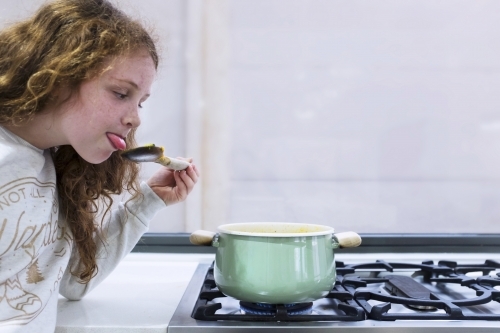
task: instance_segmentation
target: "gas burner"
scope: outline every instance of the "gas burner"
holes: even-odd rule
[[[369,319],[379,321],[410,320],[483,320],[500,321],[500,275],[500,263],[488,259],[484,263],[463,265],[450,261],[424,261],[420,263],[390,262],[381,260],[374,262],[351,264],[336,262],[337,281],[327,296],[314,302],[283,305],[244,302],[226,296],[219,291],[214,280],[213,265],[204,271],[205,276],[198,292],[198,298],[190,316],[196,320],[217,321],[281,322],[299,322],[312,321],[316,322],[361,321]]]
[[[312,309],[313,303],[311,302],[306,303],[286,304],[276,304],[254,303],[240,301],[240,307],[243,312],[247,314],[262,315],[274,315],[279,312],[283,311],[289,315],[297,315],[312,314]]]
[[[484,264],[472,265],[461,265],[451,261],[439,261],[437,265],[430,261],[426,261],[419,265],[410,265],[402,263],[388,263],[381,261],[366,264],[345,266],[351,268],[371,268],[384,269],[389,272],[393,272],[395,268],[406,269],[419,267],[424,273],[424,283],[419,283],[411,277],[400,275],[390,275],[374,278],[362,278],[358,276],[345,277],[341,284],[352,292],[357,303],[361,305],[367,313],[368,318],[378,320],[442,320],[446,319],[467,320],[500,320],[500,312],[485,312],[470,310],[471,306],[485,306],[493,300],[498,302],[499,291],[489,286],[493,285],[489,278],[474,279],[466,275],[467,273],[480,272],[485,275],[500,268],[500,263],[487,259]],[[457,285],[469,291],[474,291],[475,295],[462,298],[456,297],[450,297],[437,291],[431,292],[426,286],[433,287],[432,283],[443,287]],[[385,288],[391,295],[385,295],[373,290],[357,290],[357,288],[379,283],[385,283]],[[389,311],[395,305],[402,305],[409,309],[418,310],[413,313],[393,313]],[[372,300],[383,303],[372,305],[367,301]],[[434,308],[442,313],[431,313]],[[413,278],[420,274],[412,274]]]
[[[391,294],[395,296],[405,297],[405,298],[418,300],[419,299],[425,300],[427,299],[431,299],[431,291],[421,284],[416,281],[412,278],[407,276],[395,275],[390,275],[385,277],[387,280],[385,284],[385,289]],[[438,308],[434,306],[430,305],[424,305],[412,304],[411,302],[403,305],[406,307],[413,310],[425,312],[433,312],[438,310]]]
[[[424,312],[434,312],[438,310],[438,308],[433,306],[414,305],[410,304],[405,304],[404,306],[409,309]]]
[[[215,283],[213,273],[213,265],[207,269],[201,289],[198,293],[198,298],[192,313],[192,318],[199,320],[216,321],[233,320],[255,322],[294,322],[317,321],[361,321],[366,319],[366,315],[363,309],[354,301],[351,293],[341,286],[338,279],[333,289],[330,292],[324,299],[328,304],[329,311],[313,311],[314,302],[284,305],[274,305],[259,303],[241,302],[233,298],[226,296],[219,291]],[[232,304],[238,301],[238,309],[236,310],[232,306],[230,311],[225,312],[222,308],[228,303]],[[256,314],[257,311],[261,313]]]

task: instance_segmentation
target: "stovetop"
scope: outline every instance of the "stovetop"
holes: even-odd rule
[[[330,293],[324,298],[310,303],[283,305],[245,303],[224,295],[217,289],[213,277],[213,263],[199,265],[169,325],[168,332],[219,332],[227,328],[236,333],[255,329],[287,332],[305,330],[309,332],[330,330],[335,327],[342,327],[352,333],[365,331],[376,332],[400,332],[404,327],[406,332],[421,332],[430,328],[442,332],[472,331],[491,332],[500,330],[500,287],[500,262],[491,260],[468,264],[448,260],[426,261],[417,263],[376,260],[372,262],[354,263],[336,262],[337,280]]]

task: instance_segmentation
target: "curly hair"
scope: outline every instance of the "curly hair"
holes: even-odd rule
[[[13,25],[0,32],[0,124],[21,125],[29,121],[56,97],[58,88],[67,87],[74,91],[83,81],[99,76],[107,60],[147,49],[157,69],[159,59],[153,36],[137,21],[132,19],[105,0],[57,0],[44,5],[30,18]],[[55,166],[61,214],[69,224],[80,259],[80,265],[71,272],[85,284],[97,274],[97,242],[102,238],[102,224],[113,203],[112,195],[120,194],[125,190],[132,194],[133,199],[140,196],[138,182],[139,167],[134,163],[123,160],[118,152],[114,152],[107,161],[95,165],[87,162],[79,156],[72,146],[67,145],[51,148]],[[126,138],[127,147],[135,147],[134,130]],[[101,203],[105,209],[100,225],[96,221]]]

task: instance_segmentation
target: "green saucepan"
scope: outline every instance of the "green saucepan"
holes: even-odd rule
[[[343,247],[355,247],[361,244],[361,237],[355,232],[334,233],[334,229],[328,226],[310,224],[262,222],[220,225],[217,233],[201,230],[193,232],[190,237],[191,243],[199,245],[210,245],[217,248],[214,269],[214,277],[216,285],[223,294],[247,302],[278,304],[289,304],[313,301],[326,296],[334,285],[336,277],[334,254],[335,249]]]

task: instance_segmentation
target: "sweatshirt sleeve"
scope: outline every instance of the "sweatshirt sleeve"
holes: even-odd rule
[[[79,266],[79,256],[74,243],[72,254],[69,263],[60,283],[60,294],[70,300],[79,300],[108,276],[119,263],[133,248],[142,236],[148,229],[150,221],[158,211],[167,206],[153,191],[144,181],[140,185],[143,196],[125,203],[120,203],[118,207],[111,212],[109,222],[106,229],[102,232],[104,233],[103,241],[97,240],[97,261],[98,271],[97,275],[86,284],[79,282],[79,279],[71,274],[71,269]]]

